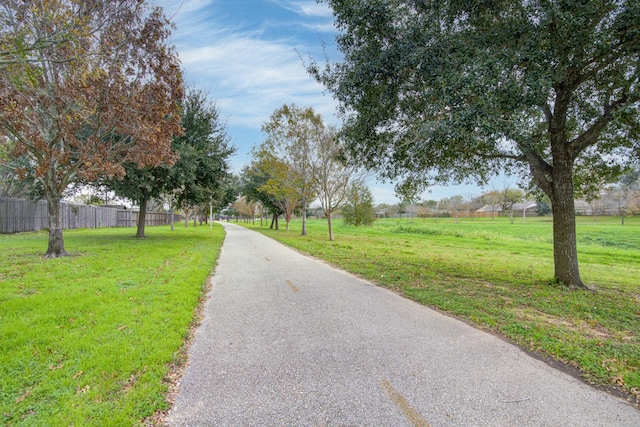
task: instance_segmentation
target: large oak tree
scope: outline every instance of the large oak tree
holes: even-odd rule
[[[343,132],[354,160],[392,179],[402,179],[400,191],[414,192],[435,181],[447,182],[473,179],[482,182],[505,168],[525,174],[550,198],[553,210],[553,241],[556,279],[573,288],[584,287],[578,268],[574,199],[575,185],[618,169],[640,151],[639,101],[640,97],[640,3],[636,0],[502,0],[498,1],[350,0],[326,0],[333,9],[341,34],[337,39],[345,61],[323,67],[312,63],[309,70],[338,98],[345,121]]]
[[[146,7],[144,0],[5,0],[0,7],[0,131],[11,139],[13,157],[27,157],[34,174],[42,184],[49,211],[49,240],[47,256],[56,257],[65,255],[60,214],[60,201],[66,188],[78,180],[90,181],[100,176],[121,176],[124,172],[123,164],[129,162],[141,166],[151,166],[176,161],[171,149],[172,136],[181,133],[178,101],[182,98],[182,79],[177,54],[167,44],[171,25],[159,9]]]

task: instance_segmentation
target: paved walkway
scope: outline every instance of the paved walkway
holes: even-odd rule
[[[225,222],[227,234],[202,322],[189,353],[190,361],[180,385],[180,392],[167,420],[171,426],[586,426],[640,426],[640,412],[622,400],[595,389],[570,376],[556,370],[497,337],[473,328],[296,252],[256,232]]]

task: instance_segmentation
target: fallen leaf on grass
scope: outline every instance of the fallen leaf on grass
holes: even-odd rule
[[[21,396],[16,399],[16,403],[20,403],[21,402],[30,396],[31,396],[32,392],[31,390],[27,390],[26,392],[21,395]]]
[[[618,363],[617,359],[613,358],[611,359],[606,359],[602,361],[601,366],[607,370],[608,371],[616,370],[614,365]]]
[[[624,386],[625,384],[625,382],[622,376],[623,375],[619,375],[613,378],[612,377],[612,381],[615,385],[620,386]]]

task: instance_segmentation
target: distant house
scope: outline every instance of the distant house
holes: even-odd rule
[[[489,213],[493,212],[497,213],[502,211],[502,209],[501,205],[485,205],[480,208],[475,211],[475,212],[480,213]]]
[[[476,211],[476,212],[485,214],[494,212],[501,216],[512,214],[515,215],[522,215],[524,210],[525,216],[538,216],[538,203],[535,201],[526,201],[521,203],[513,203],[511,210],[503,210],[501,205],[486,205]],[[592,215],[593,211],[591,205],[583,200],[574,200],[575,205],[576,215]]]
[[[390,216],[387,211],[387,209],[383,209],[376,212],[375,215],[376,218],[389,218]]]
[[[491,213],[495,213],[499,216],[504,216],[512,214],[516,215],[520,215],[524,212],[526,216],[538,216],[538,205],[536,201],[526,201],[521,203],[514,203],[511,208],[507,210],[503,209],[501,205],[497,204],[491,205],[485,205],[475,212],[486,215]]]
[[[526,201],[522,203],[513,203],[511,210],[514,214],[523,214],[523,213],[527,216],[538,216],[538,203],[535,201]]]
[[[588,216],[593,215],[593,209],[591,205],[587,202],[583,200],[575,200],[575,209],[576,215],[583,215]]]

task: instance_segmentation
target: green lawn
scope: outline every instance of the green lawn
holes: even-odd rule
[[[599,218],[579,217],[578,222],[578,247],[582,278],[595,292],[571,291],[553,282],[552,224],[550,218],[518,218],[512,223],[507,219],[391,219],[379,220],[371,227],[352,227],[335,220],[336,242],[328,242],[326,220],[313,220],[308,222],[308,237],[300,236],[300,221],[294,221],[290,233],[251,226],[282,242],[402,294],[412,299],[506,336],[526,349],[549,356],[580,369],[585,379],[595,384],[618,387],[638,399],[640,392],[640,218],[628,218],[622,227],[619,218]]]
[[[171,364],[177,362],[209,275],[214,267],[224,235],[222,227],[216,225],[211,232],[208,226],[186,229],[179,226],[173,232],[167,227],[148,227],[146,239],[134,239],[135,229],[65,230],[65,246],[72,256],[60,259],[42,259],[47,243],[47,233],[30,233],[0,236],[2,255],[0,259],[0,424],[7,426],[125,426],[141,424],[142,420],[167,407],[165,399],[168,387],[165,379]]]

